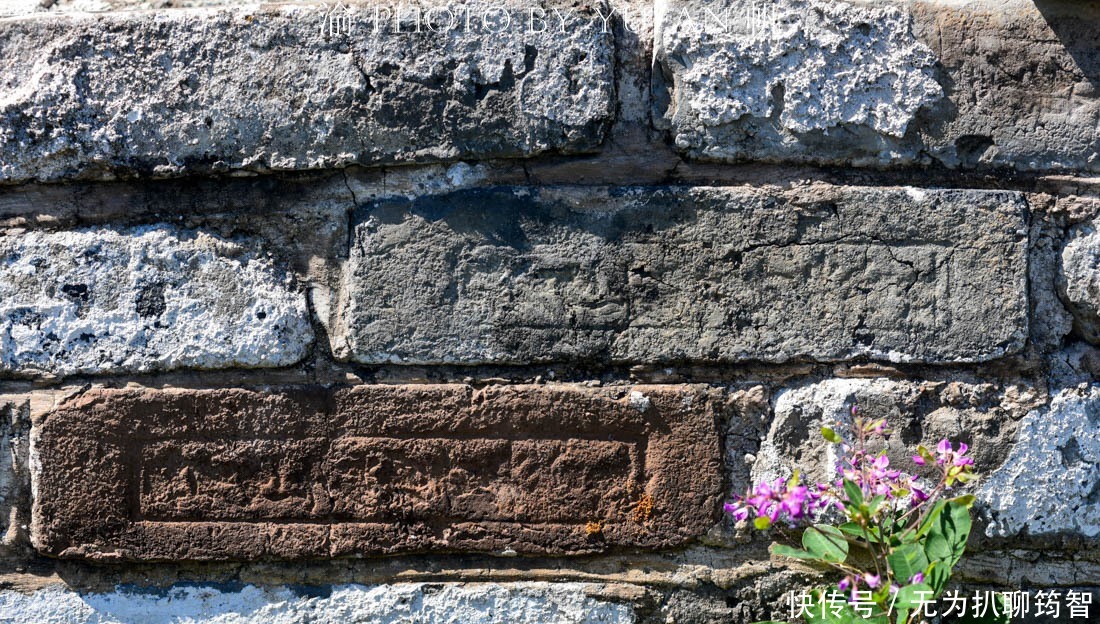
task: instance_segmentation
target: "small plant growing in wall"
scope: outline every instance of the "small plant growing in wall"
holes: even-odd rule
[[[952,496],[955,487],[973,478],[973,462],[965,445],[942,440],[934,451],[919,446],[912,460],[916,465],[934,468],[938,481],[926,480],[893,468],[885,452],[885,441],[889,434],[884,420],[865,419],[854,406],[852,424],[842,431],[822,426],[821,435],[840,450],[835,482],[803,485],[797,471],[790,478],[761,483],[725,507],[738,520],[751,521],[756,530],[775,530],[787,543],[773,543],[772,553],[801,560],[834,572],[838,580],[834,585],[815,588],[800,595],[791,615],[811,624],[845,624],[862,621],[877,624],[913,624],[920,621],[943,592],[954,568],[964,553],[971,526],[972,495]],[[795,529],[802,529],[799,547],[793,546]],[[1007,617],[990,617],[987,622],[1007,622]]]

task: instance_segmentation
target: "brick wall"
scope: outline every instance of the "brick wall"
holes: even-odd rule
[[[167,2],[32,2],[1,6],[0,95],[0,622],[142,622],[189,616],[245,622],[331,622],[743,622],[787,615],[784,596],[814,579],[813,570],[769,557],[766,540],[721,514],[728,494],[793,468],[824,476],[830,456],[814,432],[858,403],[901,431],[890,452],[951,436],[975,448],[977,521],[958,579],[962,587],[1100,592],[1100,3],[1064,1],[860,1],[471,2],[464,13],[432,1],[395,23],[392,4]]]

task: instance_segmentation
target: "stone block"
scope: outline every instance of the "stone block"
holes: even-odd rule
[[[1093,344],[1100,344],[1100,236],[1093,223],[1083,223],[1070,228],[1067,241],[1061,252],[1056,281],[1061,299],[1073,316],[1073,326],[1079,335]]]
[[[911,460],[919,443],[932,450],[941,439],[968,443],[975,462],[975,471],[983,480],[1000,467],[1013,451],[1016,435],[1026,414],[1047,399],[1042,389],[1025,384],[1000,384],[951,381],[834,378],[787,387],[776,393],[773,421],[752,466],[752,483],[789,477],[796,468],[811,481],[835,481],[839,449],[821,438],[820,427],[827,424],[842,433],[851,420],[850,408],[857,404],[865,418],[885,418],[892,433],[885,447],[894,468],[922,476],[930,475],[930,470],[917,467]]]
[[[0,397],[0,558],[9,555],[19,555],[27,543],[30,506],[30,484],[28,464],[30,434],[29,403],[22,397]]]
[[[1100,386],[1089,385],[1057,391],[1049,405],[1030,412],[1019,427],[1014,448],[1001,467],[981,483],[978,497],[991,515],[985,533],[991,537],[1012,537],[1020,535],[1039,537],[1060,534],[1075,534],[1095,539],[1100,533],[1100,401]]]

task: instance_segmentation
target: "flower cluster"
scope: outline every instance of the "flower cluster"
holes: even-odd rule
[[[891,498],[905,495],[912,488],[912,477],[898,470],[890,469],[890,459],[884,455],[871,455],[861,449],[842,457],[838,466],[838,471],[841,481],[836,482],[839,488],[844,478],[856,483],[864,492]]]
[[[964,483],[972,477],[974,463],[972,458],[967,456],[968,446],[964,443],[959,443],[957,451],[948,439],[943,439],[937,446],[937,453],[934,457],[925,447],[918,447],[918,455],[914,455],[912,459],[917,465],[925,466],[932,462],[940,468],[946,488],[950,488],[956,480]]]
[[[844,437],[829,427],[821,427],[822,436],[840,450],[835,481],[810,485],[801,484],[797,470],[791,478],[763,482],[724,506],[737,521],[751,520],[757,529],[775,528],[789,540],[784,524],[792,528],[802,522],[801,550],[782,543],[772,547],[775,554],[812,561],[838,572],[841,579],[830,589],[857,601],[857,594],[871,597],[879,614],[894,624],[909,624],[908,615],[915,594],[939,595],[963,551],[970,528],[969,513],[975,497],[968,495],[946,498],[954,483],[966,483],[973,475],[974,462],[966,444],[941,440],[934,453],[920,445],[912,459],[915,466],[926,467],[921,478],[892,466],[884,448],[891,435],[884,419],[866,420],[855,406]],[[848,560],[849,552],[863,552],[861,557]],[[837,526],[826,523],[841,516]],[[834,508],[839,514],[821,513]]]
[[[876,590],[882,588],[883,584],[882,575],[867,572],[860,574],[850,574],[841,579],[836,586],[840,592],[850,592],[849,602],[858,602],[861,584],[870,590]],[[920,584],[925,581],[924,573],[918,572],[910,577],[907,581],[908,585]],[[891,594],[898,592],[900,588],[898,584],[892,583],[886,590]]]
[[[837,471],[840,477],[835,484],[837,491],[842,491],[843,481],[848,480],[859,486],[865,496],[882,496],[888,501],[903,500],[908,499],[912,506],[917,506],[928,499],[928,494],[920,484],[916,476],[891,468],[890,459],[883,453],[873,455],[862,449],[854,449],[844,444],[845,453],[838,463]]]
[[[734,501],[725,505],[725,510],[738,520],[747,520],[750,516],[754,516],[756,525],[766,527],[782,519],[791,524],[813,514],[828,504],[828,498],[824,495],[827,489],[819,485],[815,490],[799,484],[799,476],[796,472],[790,479],[779,478],[770,483],[762,482],[742,496],[734,496]]]

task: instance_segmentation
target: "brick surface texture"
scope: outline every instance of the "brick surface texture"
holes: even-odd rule
[[[301,387],[269,393],[235,389],[204,391],[94,391],[71,400],[47,416],[36,444],[41,461],[35,517],[42,551],[65,557],[144,559],[293,558],[397,553],[423,550],[579,554],[626,546],[665,547],[682,544],[709,528],[721,491],[717,421],[723,410],[721,394],[698,387],[655,386],[605,390],[557,386],[517,386],[479,391],[465,385],[374,386],[334,389]]]
[[[820,428],[850,422],[853,406],[888,423],[890,468],[924,475],[911,457],[945,438],[968,444],[978,478],[957,493],[974,495],[973,532],[950,582],[963,590],[1059,592],[1065,617],[1071,591],[1094,598],[1086,622],[1100,615],[1100,6],[1096,0],[550,0],[229,2],[225,0],[0,0],[0,622],[371,622],[377,624],[736,623],[791,620],[786,597],[838,580],[768,549],[771,536],[795,546],[799,535],[762,534],[724,511],[732,496],[799,471],[805,481],[835,480],[839,449],[823,441]]]

